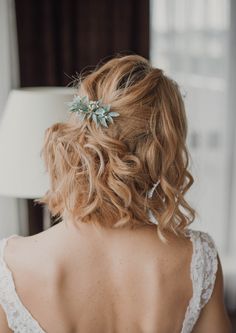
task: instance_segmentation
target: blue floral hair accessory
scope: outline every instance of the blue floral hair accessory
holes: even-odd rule
[[[101,100],[94,101],[90,101],[87,96],[82,97],[78,96],[74,96],[73,101],[68,103],[70,113],[71,112],[75,112],[77,115],[80,121],[84,121],[86,119],[90,119],[96,123],[97,127],[101,125],[101,126],[108,127],[109,124],[113,123],[113,118],[119,116],[119,112],[111,112],[110,109],[111,105],[104,105]]]

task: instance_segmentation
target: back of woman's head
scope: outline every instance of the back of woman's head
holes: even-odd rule
[[[108,127],[97,126],[90,118],[80,122],[73,112],[68,122],[55,124],[46,131],[44,146],[42,151],[51,182],[51,188],[39,202],[47,204],[52,214],[74,222],[78,221],[90,223],[94,222],[99,223],[107,227],[136,226],[151,224],[148,213],[150,209],[158,221],[158,230],[163,233],[170,230],[180,234],[188,224],[194,220],[195,212],[185,200],[184,195],[193,183],[193,179],[187,168],[189,161],[186,145],[187,125],[183,100],[177,84],[165,75],[162,70],[152,67],[146,59],[136,55],[130,55],[112,59],[84,77],[79,77],[77,95],[86,96],[93,101],[101,99],[104,104],[111,105],[111,111],[120,113]],[[160,182],[150,199],[148,192],[156,182]]]

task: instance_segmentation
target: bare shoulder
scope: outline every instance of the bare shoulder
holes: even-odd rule
[[[34,242],[32,241],[33,237],[31,236],[26,237],[20,236],[15,236],[17,237],[10,238],[7,242],[4,252],[4,258],[6,262],[10,269],[12,268],[23,267],[25,268],[27,263],[29,263],[29,258],[33,257],[33,244]]]
[[[175,290],[177,295],[179,286],[183,290],[187,297],[191,297],[191,290],[192,286],[191,284],[190,267],[192,258],[193,250],[193,246],[190,237],[181,237],[174,234],[170,232],[165,234],[166,236],[166,242],[161,240],[157,233],[156,227],[147,229],[144,233],[141,240],[139,246],[142,247],[144,252],[149,252],[150,255],[148,256],[154,263],[157,276],[161,275],[166,282],[162,282],[168,290]],[[173,277],[178,276],[181,277],[177,280]],[[144,261],[148,259],[144,257]]]
[[[42,281],[49,277],[53,267],[52,263],[50,259],[53,255],[49,256],[50,251],[48,250],[47,243],[43,238],[39,240],[38,234],[33,236],[18,236],[8,239],[4,252],[4,259],[8,267],[12,273],[16,284],[16,289],[22,294],[31,296],[29,292],[30,288],[29,288],[32,284],[32,294],[33,292],[33,284]],[[41,267],[46,268],[42,270]]]
[[[52,238],[51,241],[49,235],[53,234],[53,230],[49,229],[36,234],[31,236],[21,236],[17,235],[11,238],[7,241],[7,245],[4,254],[6,261],[16,262],[20,262],[27,261],[29,264],[29,258],[32,258],[33,262],[37,256],[42,257],[44,253],[48,251],[48,244],[52,244]]]
[[[178,257],[180,262],[181,260],[182,259],[191,259],[193,251],[193,247],[190,237],[178,236],[171,232],[167,232],[165,233],[166,241],[162,240],[157,234],[157,230],[154,229],[148,236],[147,234],[147,238],[150,242],[149,242],[150,246],[151,244],[157,247],[159,251],[163,251],[163,254],[176,257],[177,259]],[[152,242],[151,243],[151,238],[154,241]]]
[[[224,302],[223,279],[222,269],[220,260],[218,255],[217,261],[218,259],[218,268],[214,287],[212,295],[209,301],[205,306],[201,312],[201,314],[195,326],[193,333],[206,333],[210,332],[219,333],[231,333],[232,329],[230,323],[226,310]]]

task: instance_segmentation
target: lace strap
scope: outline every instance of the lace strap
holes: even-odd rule
[[[201,309],[206,305],[210,298],[213,292],[218,264],[217,255],[217,250],[213,240],[207,233],[192,230],[188,230],[188,234],[192,242],[193,246],[193,251],[190,270],[192,283],[193,293],[192,297],[190,301],[186,312],[184,321],[181,333],[187,333],[191,332],[200,314]]]
[[[214,288],[216,276],[217,271],[218,267],[217,251],[216,246],[213,240],[209,234],[202,232],[201,231],[200,235],[203,252],[204,277],[203,280],[201,297],[200,301],[200,305],[201,309],[207,304],[212,294]]]
[[[29,311],[25,308],[17,294],[15,287],[14,280],[12,274],[7,265],[4,259],[4,250],[6,246],[8,240],[13,237],[18,235],[12,235],[11,237],[5,238],[0,241],[0,304],[5,312],[9,328],[13,330],[13,332],[30,333],[45,333],[36,320],[32,316]]]

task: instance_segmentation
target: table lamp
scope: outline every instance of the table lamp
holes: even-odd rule
[[[43,196],[49,187],[49,181],[43,161],[40,156],[40,152],[42,148],[45,130],[54,123],[66,121],[68,114],[68,107],[66,103],[72,100],[75,91],[73,88],[53,87],[36,87],[34,88],[24,88],[13,90],[10,92],[0,124],[0,195],[9,197],[33,199]]]

